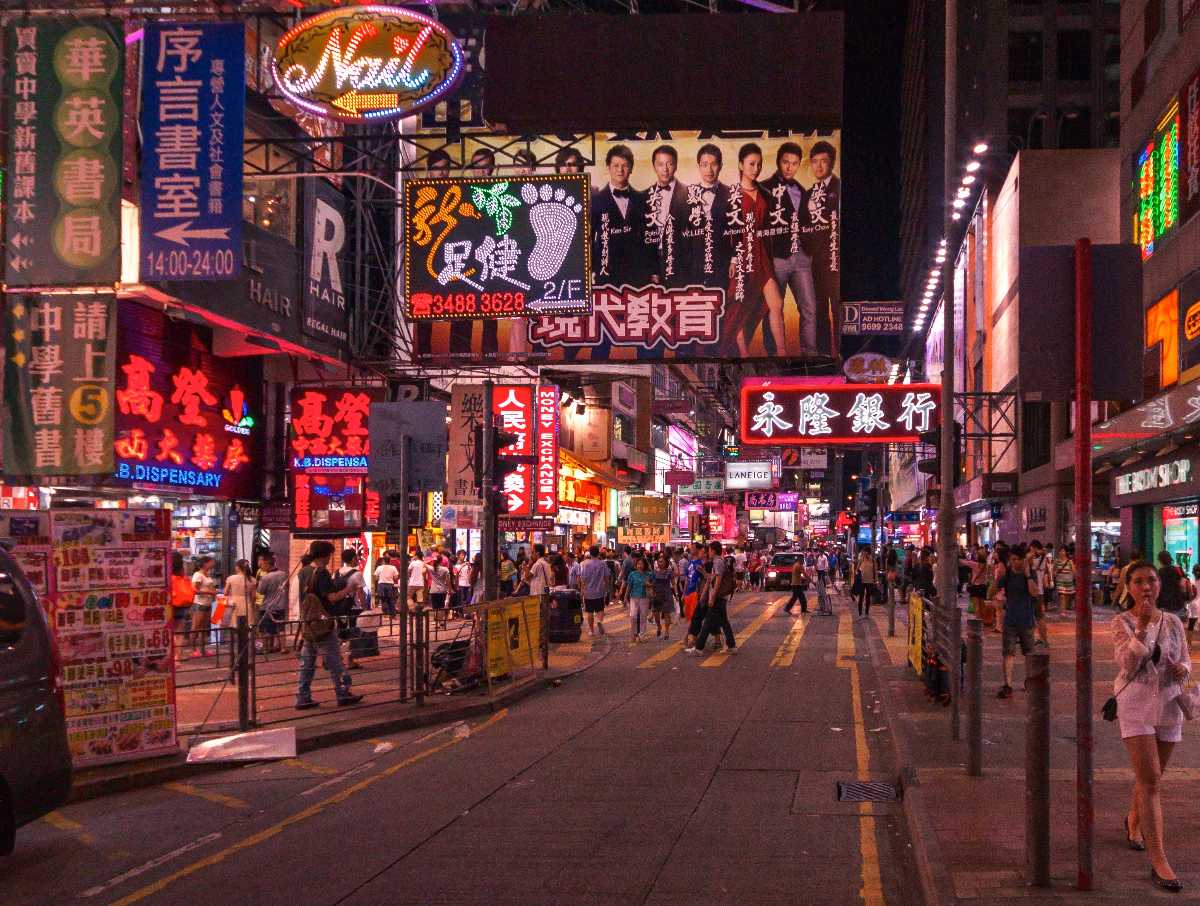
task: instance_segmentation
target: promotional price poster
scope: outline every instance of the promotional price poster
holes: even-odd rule
[[[837,352],[841,311],[840,130],[823,133],[747,130],[734,133],[663,131],[589,136],[567,147],[537,139],[488,139],[502,154],[466,138],[464,160],[455,161],[444,150],[424,153],[428,176],[495,176],[542,173],[587,173],[591,185],[589,234],[593,309],[587,314],[412,324],[415,358],[451,362],[765,359],[833,357]]]
[[[170,525],[168,512],[105,509],[27,513],[0,512],[0,523],[17,545],[14,552],[20,563],[36,565],[28,577],[45,603],[62,657],[68,741],[75,767],[147,756],[176,749],[176,707],[168,586],[169,576]]]

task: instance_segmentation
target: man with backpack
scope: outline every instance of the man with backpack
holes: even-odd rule
[[[1191,597],[1187,593],[1187,586],[1190,582],[1179,568],[1174,563],[1171,553],[1167,551],[1161,551],[1157,558],[1160,565],[1158,572],[1161,588],[1158,600],[1158,608],[1174,615],[1186,621],[1185,613],[1187,600]]]
[[[685,653],[699,656],[704,654],[704,649],[709,635],[720,631],[724,636],[727,653],[732,654],[736,653],[736,642],[727,612],[728,601],[735,588],[736,582],[734,568],[722,556],[722,547],[720,542],[714,541],[709,544],[712,569],[706,585],[701,591],[701,595],[706,597],[708,608],[703,623],[692,647],[685,649]]]
[[[327,541],[316,541],[310,546],[311,568],[301,589],[301,623],[300,632],[303,642],[301,650],[296,703],[296,710],[306,710],[320,706],[311,696],[311,682],[315,673],[318,652],[333,682],[339,706],[353,705],[361,701],[364,696],[351,694],[351,676],[343,665],[336,619],[347,607],[344,602],[353,594],[353,589],[336,582],[328,568],[334,545]]]

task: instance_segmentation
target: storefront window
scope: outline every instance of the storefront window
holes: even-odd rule
[[[299,170],[295,157],[271,144],[259,143],[262,137],[247,124],[245,151],[245,179],[243,185],[243,219],[294,244],[296,239],[296,180],[289,178],[274,179],[260,174]]]
[[[1161,510],[1163,537],[1163,548],[1172,555],[1177,565],[1186,572],[1190,572],[1191,567],[1196,561],[1196,553],[1200,540],[1200,503],[1190,502],[1163,506]]]

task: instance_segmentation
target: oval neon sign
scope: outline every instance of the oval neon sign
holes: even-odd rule
[[[277,88],[292,104],[314,115],[346,122],[371,122],[402,117],[448,93],[463,74],[462,51],[451,33],[436,20],[406,9],[380,5],[368,5],[330,11],[302,21],[280,38],[273,55],[273,76]]]

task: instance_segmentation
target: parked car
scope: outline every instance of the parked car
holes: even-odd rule
[[[0,856],[13,852],[16,829],[65,804],[71,788],[71,762],[66,731],[61,658],[50,625],[34,590],[9,552],[12,546],[0,540]]]
[[[791,589],[791,573],[792,567],[796,560],[803,555],[798,552],[776,553],[771,559],[766,571],[764,582],[766,590],[781,589]]]

